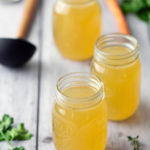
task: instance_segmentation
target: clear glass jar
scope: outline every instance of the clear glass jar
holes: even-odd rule
[[[61,54],[65,57],[72,60],[85,60],[90,58],[93,56],[93,52],[96,39],[99,37],[101,30],[101,10],[99,4],[97,0],[57,0],[54,6],[53,15],[53,26],[54,38],[56,45],[58,48]]]
[[[108,108],[108,119],[113,120],[122,120],[126,119],[132,115],[136,110],[139,104],[140,89],[141,71],[141,67],[139,57],[139,49],[137,40],[133,37],[128,35],[118,34],[108,34],[110,35],[106,35],[102,36],[97,40],[95,48],[95,54],[91,67],[91,72],[101,78],[105,86],[105,97]]]
[[[57,85],[56,101],[55,102],[52,115],[53,121],[53,137],[55,146],[57,150],[104,150],[106,145],[107,137],[107,114],[106,105],[103,97],[104,97],[103,83],[94,75],[87,73],[73,73],[62,77],[58,80]]]

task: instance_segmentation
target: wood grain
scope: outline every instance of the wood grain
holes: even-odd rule
[[[42,68],[41,89],[41,93],[40,122],[40,126],[39,131],[40,135],[39,142],[39,149],[49,149],[49,148],[53,149],[53,145],[50,145],[51,139],[46,141],[46,143],[43,141],[50,138],[52,134],[51,125],[51,116],[52,106],[55,96],[55,87],[57,79],[62,75],[74,71],[88,71],[90,62],[86,62],[80,63],[76,62],[72,62],[61,57],[56,48],[53,40],[52,33],[52,1],[51,3],[47,0],[45,1],[43,12],[44,19],[43,24],[43,39]],[[149,109],[150,101],[149,103],[150,96],[148,90],[148,83],[150,83],[150,72],[148,69],[148,64],[150,64],[149,57],[150,57],[149,52],[149,44],[147,32],[147,25],[141,22],[133,16],[131,16],[126,19],[128,19],[130,29],[133,35],[138,39],[141,46],[140,49],[141,53],[142,67],[143,76],[142,77],[141,103],[139,108],[135,115],[129,119],[125,121],[119,123],[109,122],[109,127],[108,142],[106,150],[132,150],[132,147],[127,140],[127,136],[130,135],[134,136],[139,135],[143,147],[144,145],[144,150],[149,150],[150,146],[148,141],[150,132],[149,130],[150,126],[150,122],[148,118],[150,113]],[[103,14],[103,34],[114,32],[117,32],[118,30],[112,15],[105,4],[101,0],[100,2],[102,6]]]
[[[14,69],[6,68],[2,66],[0,66],[0,92],[1,90],[0,99],[0,118],[1,118],[3,114],[7,113],[14,117],[16,125],[17,124],[23,122],[25,123],[27,129],[34,135],[31,141],[21,142],[15,142],[15,144],[19,146],[24,145],[27,150],[35,150],[36,148],[36,136],[37,112],[38,90],[38,84],[39,78],[38,80],[39,68],[39,53],[37,49],[37,52],[34,57],[27,65],[20,69]],[[0,5],[0,37],[16,37],[13,35],[16,35],[18,26],[20,23],[20,21],[24,6],[24,3],[17,3],[19,4],[9,5]],[[31,32],[29,40],[35,44],[39,47],[39,20],[38,14],[36,18]],[[3,150],[8,150],[8,145],[4,143],[0,143],[0,149]]]
[[[0,98],[0,118],[4,113],[8,113],[15,117],[16,123],[25,122],[27,127],[34,135],[31,141],[20,143],[17,144],[26,146],[26,150],[53,150],[52,139],[51,117],[52,107],[55,97],[55,88],[57,79],[62,75],[70,72],[81,71],[89,72],[90,61],[82,62],[73,62],[62,57],[59,53],[53,41],[52,26],[52,8],[54,0],[45,0],[40,4],[41,8],[38,14],[29,37],[30,41],[37,45],[37,52],[33,59],[23,68],[18,70],[13,70],[0,66],[0,89],[1,93]],[[127,18],[131,33],[139,40],[142,66],[141,102],[140,106],[134,116],[125,121],[117,123],[113,122],[109,122],[109,127],[108,142],[106,150],[133,150],[132,146],[129,143],[126,136],[130,135],[134,136],[139,135],[143,150],[150,150],[150,144],[149,140],[150,136],[150,94],[149,90],[150,80],[150,71],[149,67],[150,63],[150,49],[149,51],[150,41],[148,32],[148,28],[146,24],[138,20],[135,16],[129,15]],[[15,37],[21,18],[23,12],[24,2],[22,2],[15,5],[0,5],[0,36],[11,37]],[[103,34],[119,31],[112,15],[103,1],[99,0],[102,6],[103,14]],[[8,146],[4,143],[0,143],[0,149],[7,150]]]

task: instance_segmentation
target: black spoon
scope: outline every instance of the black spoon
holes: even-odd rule
[[[32,22],[33,15],[35,11],[37,6],[38,0],[27,0],[25,8],[24,14],[20,28],[18,34],[17,39],[5,38],[0,38],[0,62],[1,64],[6,66],[9,67],[17,68],[23,66],[33,55],[36,49],[36,47],[32,44],[24,40],[26,38],[28,30],[30,26],[31,20]]]

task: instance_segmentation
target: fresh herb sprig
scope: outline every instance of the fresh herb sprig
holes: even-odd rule
[[[132,145],[133,143],[134,149],[135,150],[140,150],[139,147],[140,149],[140,145],[138,140],[139,138],[139,136],[134,137],[134,138],[130,136],[126,137],[129,139],[127,140],[131,142]]]
[[[5,141],[9,144],[10,148],[9,150],[25,150],[25,148],[23,147],[19,147],[13,148],[13,146],[12,141],[16,140],[20,141],[25,140],[30,140],[32,136],[32,134],[27,131],[29,130],[26,130],[23,123],[21,123],[16,127],[14,127],[12,126],[14,122],[14,119],[7,114],[5,114],[2,118],[2,120],[0,120],[0,141]]]
[[[139,17],[140,19],[148,23],[149,25],[150,23],[150,0],[123,0],[122,5],[121,3],[121,7],[123,11],[125,14],[132,13]]]

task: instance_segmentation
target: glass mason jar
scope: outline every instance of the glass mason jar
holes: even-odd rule
[[[53,27],[54,39],[57,46],[61,54],[65,57],[72,60],[85,60],[90,58],[93,56],[93,52],[96,39],[99,37],[101,29],[101,10],[99,4],[97,0],[57,0],[54,6],[53,15]]]
[[[52,115],[53,121],[53,137],[56,150],[104,150],[106,145],[107,137],[107,113],[105,101],[103,100],[104,94],[103,87],[103,83],[94,75],[86,73],[73,73],[62,77],[58,80],[57,85],[56,101],[55,102]]]
[[[139,49],[137,40],[133,37],[128,35],[118,34],[108,34],[110,35],[105,35],[99,38],[96,43],[95,50],[95,54],[91,67],[91,72],[101,78],[105,86],[105,97],[108,108],[108,119],[113,120],[122,120],[126,119],[132,115],[136,110],[139,104],[140,89],[141,67],[140,61],[139,58]]]

